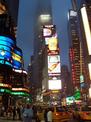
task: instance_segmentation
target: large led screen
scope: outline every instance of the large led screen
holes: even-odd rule
[[[15,45],[15,41],[10,38],[6,36],[0,36],[0,63],[3,64],[9,65],[12,66],[12,53]]]
[[[21,59],[22,57],[14,53],[12,53],[12,57],[14,61],[15,60],[21,62]]]
[[[61,72],[60,61],[60,56],[58,55],[52,55],[48,56],[48,73],[60,73]]]
[[[48,83],[48,88],[51,90],[58,90],[62,88],[61,80],[53,79],[54,80],[49,80]]]
[[[43,28],[43,36],[46,37],[50,37],[56,34],[55,27],[54,25],[45,25]]]
[[[8,37],[4,36],[0,36],[0,41],[1,43],[5,43],[5,42],[9,44],[10,42],[11,45],[15,45],[15,41]],[[8,46],[8,45],[7,44],[7,46]]]
[[[50,51],[55,50],[57,50],[58,46],[57,48],[58,41],[57,38],[53,37],[51,37],[50,39],[49,37],[48,44],[48,48]]]
[[[13,67],[19,69],[17,68],[21,68],[22,65],[23,64],[17,61],[13,60]]]
[[[13,54],[12,52],[13,65],[14,68],[21,68],[22,64],[22,52],[20,48],[16,47],[14,50]]]

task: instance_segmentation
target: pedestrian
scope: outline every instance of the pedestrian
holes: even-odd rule
[[[32,106],[28,104],[27,105],[24,110],[23,115],[23,122],[32,122],[33,114]]]
[[[44,112],[44,118],[45,122],[47,122],[47,115],[48,109],[46,108]]]
[[[52,122],[53,120],[52,116],[52,112],[51,108],[48,108],[47,116],[47,120],[48,122]]]
[[[19,105],[17,108],[18,119],[21,120],[21,111]]]
[[[14,106],[12,111],[13,115],[13,120],[15,120],[16,114],[16,107]]]
[[[38,122],[38,121],[37,118],[38,120],[37,113],[37,108],[34,104],[32,108],[33,110],[33,122]]]

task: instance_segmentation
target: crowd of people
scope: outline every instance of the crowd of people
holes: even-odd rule
[[[5,117],[6,119],[19,120],[23,121],[24,122],[41,122],[40,118],[39,120],[38,114],[38,110],[39,108],[40,107],[29,104],[24,104],[26,105],[11,106],[8,107],[7,110],[2,106],[0,109],[0,115],[1,117]],[[47,122],[52,122],[52,112],[51,108],[46,108],[45,110],[44,108],[43,114],[44,114],[43,118],[45,118],[41,121]],[[40,108],[41,110],[41,107]]]

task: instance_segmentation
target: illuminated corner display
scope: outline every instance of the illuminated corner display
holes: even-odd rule
[[[16,69],[21,68],[22,65],[23,64],[17,61],[13,60],[13,67],[16,68]]]
[[[21,62],[21,56],[18,55],[14,53],[12,53],[12,57],[14,61],[15,60]]]
[[[91,79],[91,63],[88,64],[89,73],[90,81]]]
[[[6,43],[11,43],[13,46],[15,43],[15,41],[8,37],[4,36],[0,36],[0,40],[2,44],[3,41],[3,43],[8,42]],[[8,45],[7,44],[7,46],[8,46]]]
[[[61,72],[60,61],[60,56],[58,55],[50,55],[52,56],[48,56],[48,73],[60,73]]]
[[[49,50],[57,50],[57,46],[58,42],[57,38],[53,37],[49,38],[48,42],[48,46]]]
[[[57,90],[62,89],[61,80],[53,79],[54,80],[49,80],[48,83],[48,88],[51,90]]]
[[[13,51],[13,47],[15,43],[16,42],[8,37],[2,36],[0,36],[0,59],[1,59],[0,63],[3,64],[9,65],[12,66],[12,56],[11,52]]]
[[[88,48],[88,52],[90,56],[91,54],[91,32],[89,23],[88,19],[87,10],[86,12],[86,7],[82,7],[84,8],[81,8],[82,19],[85,33],[87,44]]]
[[[22,64],[22,52],[20,48],[16,47],[13,53],[12,52],[12,56],[13,62],[12,60],[13,67],[19,69],[17,68],[21,68]]]
[[[22,53],[21,49],[17,47],[14,51],[14,53],[22,57]]]

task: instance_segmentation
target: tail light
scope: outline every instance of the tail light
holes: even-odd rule
[[[91,113],[87,112],[86,111],[86,115],[91,115]]]
[[[60,114],[57,113],[54,115],[58,116]]]

